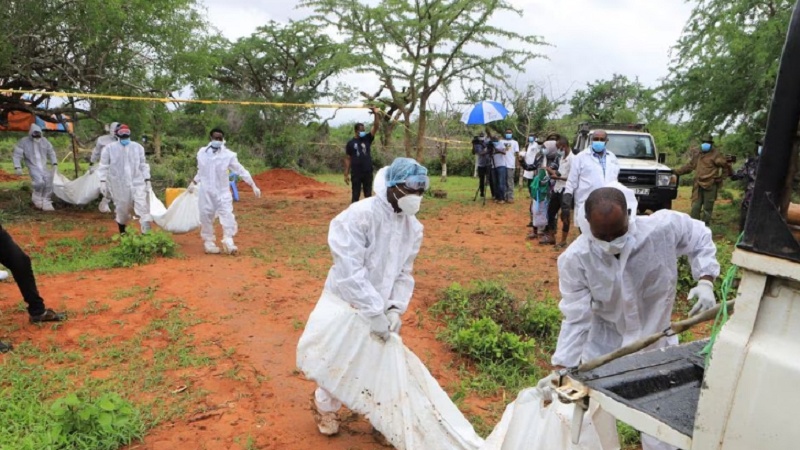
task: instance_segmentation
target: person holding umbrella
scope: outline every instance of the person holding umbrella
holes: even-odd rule
[[[508,170],[506,159],[507,152],[505,146],[501,144],[497,136],[493,137],[487,128],[487,135],[491,140],[487,144],[489,152],[492,156],[493,168],[492,172],[493,178],[491,181],[496,203],[505,203],[507,194],[506,190]],[[504,119],[508,115],[508,111],[501,103],[493,101],[483,101],[477,103],[466,110],[462,115],[461,121],[467,125],[485,125],[492,122]],[[512,150],[511,156],[516,164],[516,154],[519,150],[518,143],[516,153]]]

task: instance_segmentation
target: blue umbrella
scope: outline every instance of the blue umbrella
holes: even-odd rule
[[[474,105],[465,111],[462,115],[461,121],[468,125],[481,125],[504,119],[508,115],[508,111],[501,103],[493,101],[483,101]]]

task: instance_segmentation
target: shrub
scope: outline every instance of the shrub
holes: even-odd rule
[[[143,436],[144,424],[138,411],[128,402],[115,393],[106,393],[95,399],[83,400],[73,393],[55,401],[48,410],[52,421],[50,431],[44,435],[50,439],[49,443],[42,442],[44,448],[68,448],[115,449]]]
[[[489,318],[482,318],[473,320],[464,328],[457,330],[452,337],[451,343],[458,352],[481,362],[509,363],[522,364],[528,363],[530,356],[536,344],[532,340],[524,341],[518,336],[512,333],[502,331],[502,327]]]
[[[110,251],[114,267],[130,267],[136,265],[148,263],[158,256],[165,257],[170,257],[175,255],[177,247],[170,234],[160,231],[153,231],[147,234],[129,233],[123,235],[114,236],[114,240],[118,242],[117,246],[113,247]]]

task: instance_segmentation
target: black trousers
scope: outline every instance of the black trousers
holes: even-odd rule
[[[0,225],[0,264],[8,268],[15,280],[24,300],[28,306],[28,312],[31,316],[35,316],[43,314],[45,310],[44,301],[40,296],[37,288],[33,272],[30,258],[13,240],[11,236]]]
[[[495,190],[493,180],[492,168],[488,166],[483,167],[478,167],[479,189],[480,197],[485,197],[485,188],[487,183],[488,183],[492,197],[494,197],[494,192]]]
[[[553,192],[550,197],[550,200],[548,208],[548,224],[545,230],[549,232],[555,232],[557,227],[558,217],[558,213],[561,209],[563,192]],[[562,231],[566,233],[569,231],[569,222],[562,222]]]
[[[364,198],[368,198],[372,195],[373,175],[372,171],[367,171],[363,172],[355,171],[351,173],[351,177],[352,197],[351,204],[358,201],[362,190],[363,190]]]

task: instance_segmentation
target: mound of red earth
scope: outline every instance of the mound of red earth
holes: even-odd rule
[[[299,196],[307,198],[320,198],[333,196],[335,193],[329,190],[330,186],[288,169],[273,169],[254,176],[255,184],[261,188],[264,194],[269,194],[289,196]],[[246,191],[248,187],[240,187],[240,191],[244,189]]]
[[[24,179],[24,176],[20,176],[12,174],[10,174],[4,171],[0,170],[0,182],[5,182],[18,181]]]

